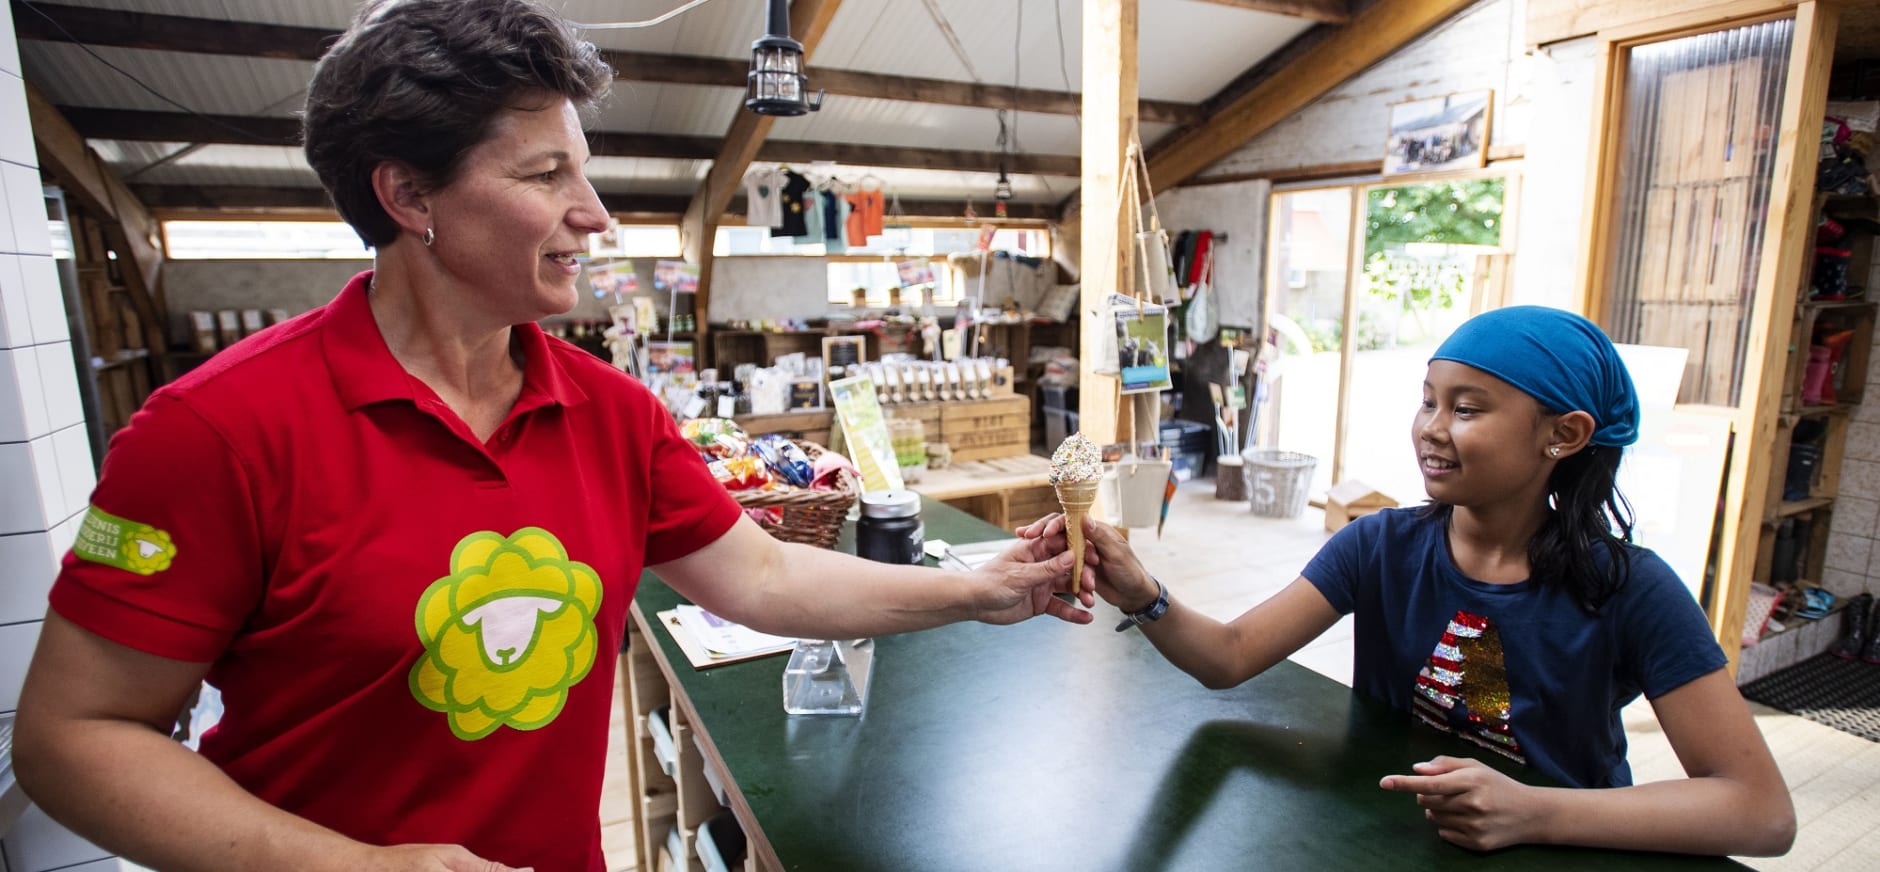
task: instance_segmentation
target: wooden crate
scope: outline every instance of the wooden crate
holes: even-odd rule
[[[1029,451],[1030,401],[1021,395],[981,400],[887,404],[882,407],[884,415],[892,418],[917,420],[923,424],[923,439],[930,444],[945,443],[953,452],[953,460],[960,462],[1001,458],[1025,453]],[[735,420],[748,434],[785,433],[826,446],[830,446],[835,415],[830,409],[757,416],[738,416]]]
[[[1053,488],[1049,485],[1012,489],[1007,495],[1008,523],[1013,527],[1024,524],[1028,524],[1047,514],[1060,510],[1060,506]]]

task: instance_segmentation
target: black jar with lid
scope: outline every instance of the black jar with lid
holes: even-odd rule
[[[856,528],[857,555],[864,558],[884,563],[919,564],[923,558],[924,528],[919,516],[920,498],[914,491],[902,489],[864,493],[861,498],[861,515]]]

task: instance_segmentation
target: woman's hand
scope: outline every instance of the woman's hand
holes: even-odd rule
[[[1476,760],[1443,756],[1414,765],[1415,775],[1390,775],[1381,780],[1380,787],[1389,790],[1417,794],[1417,802],[1443,839],[1471,850],[1488,851],[1533,840],[1538,816],[1533,797],[1535,789],[1522,784]]]
[[[1020,539],[1000,555],[971,573],[979,593],[978,620],[994,624],[1012,624],[1043,613],[1073,623],[1089,623],[1094,619],[1086,609],[1095,603],[1087,583],[1076,597],[1083,609],[1052,594],[1070,593],[1072,561],[1060,521],[1052,536],[1042,532],[1029,536],[1020,531]]]
[[[1097,594],[1126,613],[1140,611],[1153,603],[1160,592],[1156,582],[1142,566],[1125,540],[1113,527],[1085,516],[1086,564],[1095,569],[1086,573],[1086,591],[1093,586]],[[1064,541],[1064,515],[1054,513],[1016,531],[1022,539],[1044,541]]]
[[[532,867],[518,869],[478,857],[459,845],[413,844],[387,847],[369,847],[360,864],[349,867],[370,872],[534,872]]]

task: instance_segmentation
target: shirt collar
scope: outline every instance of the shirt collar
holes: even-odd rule
[[[339,397],[348,412],[378,402],[397,400],[417,401],[414,381],[392,355],[378,327],[367,296],[374,273],[369,270],[356,275],[327,307],[321,321],[324,353]],[[511,415],[552,404],[570,406],[587,401],[587,395],[565,369],[540,327],[532,322],[512,327],[524,353],[524,386]]]

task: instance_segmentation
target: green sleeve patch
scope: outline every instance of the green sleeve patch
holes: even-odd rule
[[[93,505],[83,518],[73,549],[78,557],[146,576],[168,569],[176,554],[176,548],[169,534],[150,525],[115,516]]]

